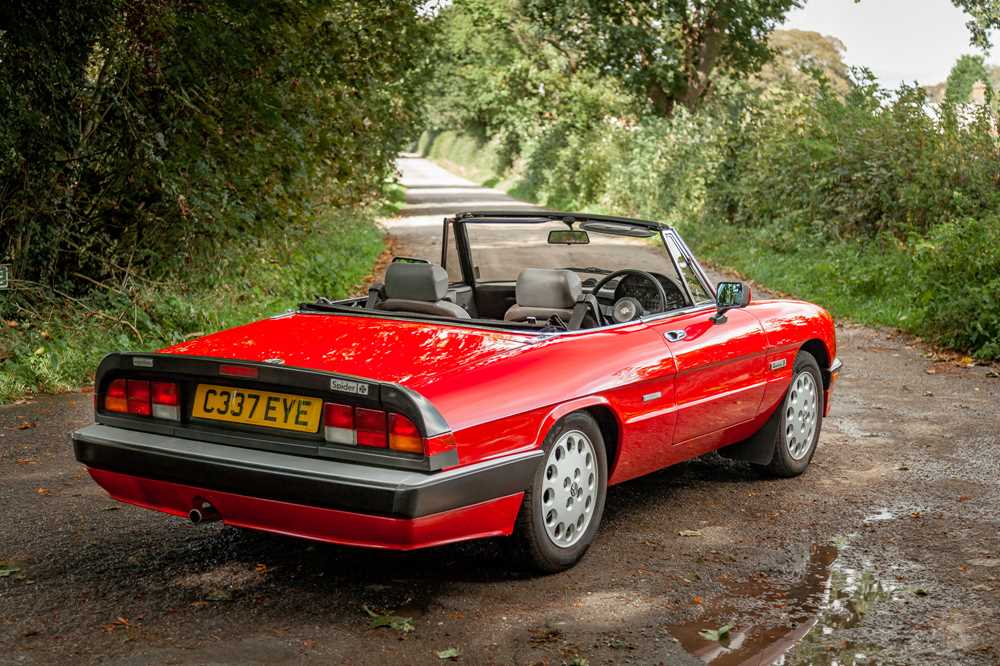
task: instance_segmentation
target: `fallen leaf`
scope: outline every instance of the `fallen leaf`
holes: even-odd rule
[[[8,320],[5,322],[8,328],[16,328],[18,327],[18,323],[16,321],[12,320]]]
[[[259,563],[255,567],[256,573],[261,574],[266,574],[268,570],[267,564]]]
[[[454,647],[450,647],[443,650],[435,652],[437,657],[442,660],[457,660],[461,654],[461,649]]]
[[[717,642],[727,637],[734,626],[730,624],[726,624],[714,630],[710,629],[703,630],[699,632],[699,636],[706,640]]]
[[[25,421],[18,424],[17,429],[20,430],[25,430],[34,428],[37,426],[37,422],[29,422]]]
[[[33,458],[22,458],[17,460],[16,458],[15,463],[19,465],[27,465],[38,464],[38,460]]]
[[[702,603],[702,598],[699,596],[694,596],[692,599],[692,604],[697,605],[701,605]]]
[[[975,362],[973,358],[969,356],[964,356],[956,363],[962,367],[971,367],[975,365]]]
[[[10,576],[15,573],[21,570],[20,569],[11,565],[0,563],[0,577],[6,577]]]
[[[699,530],[682,530],[678,532],[678,536],[687,537],[701,537],[703,533]]]
[[[959,502],[964,502],[968,501],[972,499],[972,497],[967,495],[960,495],[958,499]]]
[[[913,593],[917,596],[924,597],[929,595],[929,592],[923,588],[914,588]]]
[[[371,618],[371,628],[389,627],[403,633],[408,633],[414,631],[415,627],[410,617],[401,617],[388,613],[380,614],[373,611],[365,605],[363,609]]]
[[[42,487],[38,487],[35,491],[37,494],[45,496],[50,495],[50,493],[49,489]]]
[[[315,640],[309,639],[304,639],[303,642],[303,647],[306,649],[312,649],[315,645]]]
[[[51,339],[51,336],[48,331],[42,330],[39,334],[42,338],[47,340]]]
[[[928,368],[924,370],[926,374],[936,374],[936,369],[932,368]]]

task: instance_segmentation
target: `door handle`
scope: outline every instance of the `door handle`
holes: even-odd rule
[[[664,333],[664,337],[670,342],[678,342],[682,340],[686,337],[686,332],[680,328],[676,330],[671,330]]]

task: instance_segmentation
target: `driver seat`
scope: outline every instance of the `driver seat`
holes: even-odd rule
[[[572,317],[574,307],[583,292],[580,278],[576,273],[567,270],[530,268],[522,270],[518,276],[515,288],[516,303],[507,310],[504,316],[505,321],[524,322],[531,318],[544,325],[553,315],[557,315],[565,322],[569,322]]]
[[[386,298],[376,306],[383,310],[425,314],[463,319],[470,319],[469,313],[461,307],[446,299],[448,288],[448,274],[441,266],[428,263],[412,263],[394,262],[389,265],[385,275],[384,291]]]

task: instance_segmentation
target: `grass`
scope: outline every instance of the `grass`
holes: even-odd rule
[[[0,404],[30,394],[70,390],[89,383],[101,357],[112,351],[152,351],[190,338],[278,313],[319,295],[335,298],[359,292],[386,243],[370,211],[329,211],[305,227],[289,229],[281,238],[251,241],[221,249],[212,266],[191,266],[188,275],[155,281],[137,280],[124,286],[107,284],[83,298],[71,300],[40,288],[26,289],[1,305],[7,314],[0,331]]]
[[[861,324],[892,327],[913,332],[918,323],[913,294],[905,288],[912,261],[911,255],[891,241],[855,242],[818,242],[808,238],[789,238],[780,231],[772,229],[746,229],[708,220],[695,223],[678,223],[678,228],[698,256],[714,266],[737,273],[778,292],[820,304],[836,318],[847,318]]]

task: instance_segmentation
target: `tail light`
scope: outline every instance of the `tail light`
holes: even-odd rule
[[[393,413],[389,414],[389,448],[394,450],[415,453],[423,453],[424,447],[422,438],[415,424],[408,418],[400,414]]]
[[[389,449],[409,453],[424,454],[424,440],[414,422],[402,414],[326,402],[324,412],[324,437],[327,442]]]
[[[126,380],[128,413],[144,416],[151,416],[150,386],[150,382],[143,380],[130,380]]]
[[[104,411],[142,416],[152,416],[156,418],[179,421],[179,392],[177,383],[127,379],[112,380],[105,391],[103,404]]]
[[[156,418],[179,421],[179,392],[177,384],[172,382],[151,382],[151,391],[152,415]]]
[[[128,412],[126,384],[126,379],[115,379],[109,385],[104,397],[104,409],[109,412],[126,413]]]

